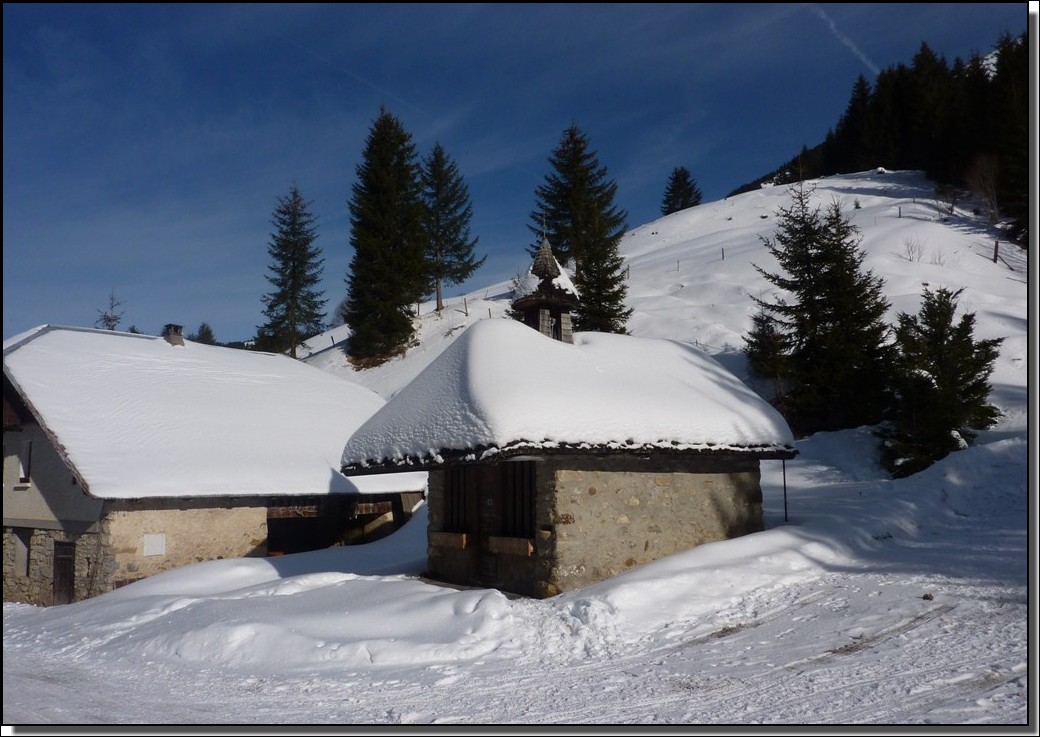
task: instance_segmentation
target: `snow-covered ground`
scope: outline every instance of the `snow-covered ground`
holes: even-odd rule
[[[941,214],[927,182],[914,172],[867,173],[818,180],[816,199],[842,198],[862,231],[867,267],[884,277],[894,311],[916,312],[923,285],[965,287],[960,306],[977,314],[976,338],[1005,337],[992,379],[994,401],[1005,414],[969,448],[908,479],[890,481],[877,465],[870,427],[798,439],[797,459],[762,463],[766,531],[671,556],[596,585],[538,602],[483,589],[456,590],[424,580],[425,517],[420,513],[400,532],[376,543],[276,558],[213,561],[162,574],[89,601],[46,609],[4,604],[4,724],[275,725],[497,724],[786,725],[940,725],[1036,726],[1029,590],[1032,522],[1027,419],[1030,406],[1027,270],[1024,254],[1006,243],[992,262],[994,234],[967,211]],[[751,265],[773,268],[758,235],[772,236],[776,207],[787,203],[786,190],[776,187],[706,204],[635,229],[621,243],[629,268],[633,335],[695,342],[738,376],[747,378],[740,338],[750,325],[749,293],[762,294],[767,286]],[[390,399],[475,320],[505,316],[509,285],[503,283],[452,302],[440,318],[424,308],[418,345],[398,360],[365,372],[352,371],[339,347],[345,328],[317,338],[309,363],[357,380]],[[527,267],[524,244],[518,244],[518,271]]]

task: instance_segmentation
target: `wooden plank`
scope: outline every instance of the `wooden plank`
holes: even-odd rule
[[[438,547],[456,549],[466,549],[469,545],[469,537],[464,533],[430,531],[428,534],[429,543],[433,546]]]
[[[524,557],[530,557],[535,553],[534,539],[522,538],[490,536],[488,539],[489,545],[489,550],[493,553],[503,554]]]

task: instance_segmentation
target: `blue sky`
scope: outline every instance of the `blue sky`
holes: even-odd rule
[[[772,170],[802,148],[819,143],[844,110],[856,78],[910,60],[923,41],[949,60],[989,51],[1003,32],[1022,33],[1033,3],[973,4],[622,4],[14,5],[3,5],[4,119],[3,338],[44,323],[92,326],[113,292],[122,303],[122,327],[155,334],[166,322],[181,323],[189,333],[207,321],[219,340],[246,340],[262,321],[272,210],[295,182],[317,217],[329,313],[343,297],[350,258],[348,201],[365,138],[382,105],[399,118],[424,156],[437,141],[457,163],[470,189],[478,253],[489,259],[468,284],[447,290],[450,295],[509,279],[527,265],[529,215],[563,129],[575,123],[618,185],[617,201],[632,228],[657,218],[667,177],[676,165],[688,168],[709,202]]]

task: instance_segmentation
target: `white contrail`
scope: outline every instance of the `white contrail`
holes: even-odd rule
[[[860,59],[875,76],[879,74],[879,69],[855,44],[851,39],[839,30],[836,23],[827,15],[823,9],[813,4],[805,5],[810,9],[822,20],[826,23],[834,36]]]

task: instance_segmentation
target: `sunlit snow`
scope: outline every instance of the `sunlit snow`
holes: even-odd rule
[[[815,181],[814,202],[839,198],[862,231],[865,266],[884,278],[893,313],[917,310],[923,285],[964,287],[960,307],[977,313],[976,338],[1004,337],[993,375],[991,400],[1004,414],[968,448],[905,480],[890,480],[878,466],[871,427],[798,438],[796,459],[762,462],[765,531],[670,556],[592,586],[544,600],[517,598],[487,589],[456,590],[424,579],[425,517],[421,508],[405,528],[377,543],[273,558],[214,561],[162,574],[85,602],[45,609],[9,603],[4,606],[4,722],[10,724],[449,725],[637,724],[642,725],[852,725],[890,730],[892,725],[1027,725],[1032,713],[1029,566],[1027,263],[1025,253],[1004,243],[993,262],[995,232],[966,207],[945,215],[934,203],[933,188],[919,173],[874,171]],[[740,346],[754,310],[749,297],[768,294],[769,286],[752,265],[775,269],[759,237],[773,235],[776,208],[787,203],[785,187],[773,187],[692,208],[634,229],[624,239],[633,337],[695,344],[741,380],[750,381]],[[451,302],[439,317],[428,303],[418,324],[420,343],[402,358],[363,372],[352,369],[342,351],[344,327],[316,339],[308,363],[360,382],[390,400],[478,321],[504,322],[509,285],[496,285]],[[526,244],[517,244],[518,271],[527,265]],[[916,259],[907,243],[923,246]]]

